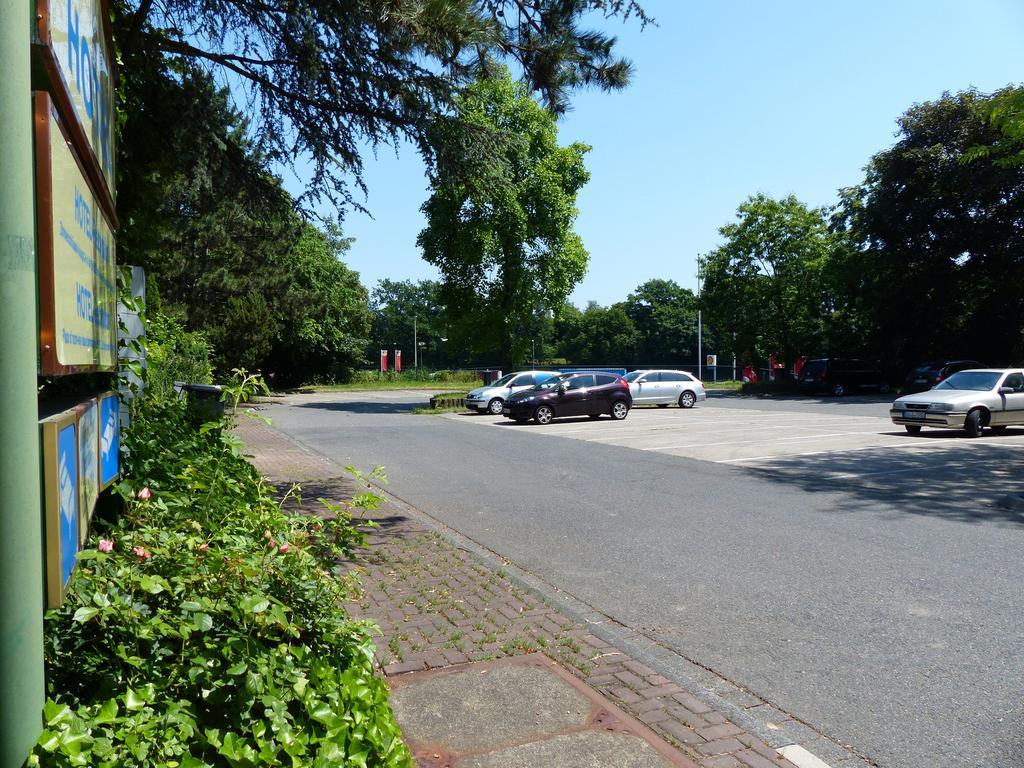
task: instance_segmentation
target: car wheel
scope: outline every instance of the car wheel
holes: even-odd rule
[[[981,409],[974,409],[967,414],[964,427],[968,437],[974,438],[982,436],[983,426],[983,414]]]
[[[622,420],[627,417],[629,410],[629,406],[625,401],[619,400],[612,404],[611,413],[613,419]]]
[[[837,397],[842,397],[845,393],[845,389],[844,385],[840,384],[835,384],[832,388],[832,394]]]
[[[690,391],[685,391],[680,395],[678,403],[681,408],[688,409],[693,407],[696,401],[696,397],[694,393]]]
[[[487,405],[487,411],[494,415],[501,415],[503,408],[503,400],[500,398],[492,398]]]
[[[537,408],[534,413],[534,418],[538,424],[546,425],[550,423],[554,416],[553,410],[549,406],[543,405]]]
[[[918,425],[905,425],[905,429],[909,434],[916,435],[921,432],[922,427]]]
[[[601,414],[588,414],[589,419],[596,419],[600,418]]]

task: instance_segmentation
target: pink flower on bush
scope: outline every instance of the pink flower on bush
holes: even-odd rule
[[[198,548],[201,552],[206,552],[209,548],[209,544],[205,542],[201,544],[200,544]]]
[[[108,553],[113,551],[114,547],[113,541],[105,539],[101,539],[98,544],[98,548],[100,552]]]
[[[152,554],[146,549],[143,547],[137,546],[132,548],[132,552],[138,557],[143,560],[146,560],[152,557]]]
[[[147,486],[145,486],[137,492],[137,498],[141,500],[147,500],[151,498],[152,494],[151,489]]]
[[[290,549],[290,544],[287,543],[283,543],[279,548],[279,552],[283,554],[283,553],[287,553]]]

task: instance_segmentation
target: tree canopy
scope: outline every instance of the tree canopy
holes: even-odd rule
[[[214,363],[222,372],[235,366],[273,372],[284,382],[340,376],[361,361],[369,327],[367,296],[356,275],[339,260],[350,244],[336,229],[320,230],[297,215],[278,178],[267,171],[266,160],[247,136],[245,120],[231,107],[227,94],[200,71],[175,72],[170,62],[153,60],[146,69],[127,72],[122,86],[130,112],[147,118],[126,121],[119,146],[120,261],[145,267],[165,310],[192,331],[202,331],[212,345]]]
[[[784,360],[788,367],[799,354],[813,353],[821,344],[826,303],[823,270],[835,242],[821,210],[811,209],[792,196],[777,200],[759,193],[738,206],[737,222],[724,225],[719,231],[726,241],[703,258],[700,271],[703,282],[701,302],[709,322],[716,328],[723,349],[730,350],[739,356],[750,355],[763,359],[772,354]]]
[[[168,59],[218,75],[248,102],[252,133],[260,150],[270,163],[292,164],[309,159],[313,174],[308,191],[314,198],[325,194],[336,203],[355,204],[347,181],[351,177],[361,188],[361,153],[365,147],[409,141],[432,158],[431,127],[448,116],[464,84],[496,74],[500,60],[513,61],[531,90],[538,91],[554,114],[567,110],[570,91],[578,87],[621,88],[630,80],[630,63],[615,54],[615,38],[584,26],[596,16],[650,21],[636,0],[329,0],[115,0],[111,8],[125,72],[145,65],[145,59]],[[129,120],[147,118],[129,110]],[[467,142],[484,137],[466,132]],[[482,151],[491,145],[485,140],[477,145]]]
[[[899,120],[899,138],[894,146],[873,156],[862,184],[845,190],[834,223],[850,244],[835,262],[837,294],[867,346],[891,366],[903,368],[933,357],[964,357],[982,360],[991,365],[1006,365],[1024,358],[1024,211],[1024,164],[1001,161],[1007,157],[1004,132],[985,117],[990,98],[969,90],[912,107]],[[993,147],[993,153],[975,153],[974,147]]]
[[[521,332],[537,313],[560,306],[585,272],[589,257],[573,227],[577,214],[576,195],[590,177],[582,161],[589,147],[579,143],[559,148],[553,115],[535,102],[526,87],[512,81],[506,72],[503,78],[484,80],[470,86],[457,100],[458,122],[444,127],[444,145],[451,148],[466,147],[465,137],[482,131],[503,136],[503,153],[491,162],[476,165],[471,177],[451,172],[450,164],[440,164],[432,176],[432,195],[422,207],[428,223],[417,239],[426,260],[442,273],[442,299],[448,312],[451,334],[469,351],[497,350],[503,365],[513,367],[525,360],[531,344],[530,334]]]
[[[638,339],[637,361],[644,365],[678,364],[683,361],[696,360],[697,320],[697,301],[692,291],[680,287],[675,281],[662,279],[651,279],[636,288],[626,299],[624,309],[636,330]]]

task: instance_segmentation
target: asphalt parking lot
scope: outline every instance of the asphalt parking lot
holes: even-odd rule
[[[412,415],[431,393],[390,391],[296,394],[265,408],[276,427],[343,466],[387,466],[392,495],[488,550],[551,590],[654,648],[669,677],[690,675],[691,663],[737,685],[808,725],[798,740],[835,768],[845,765],[844,744],[883,768],[951,764],[993,768],[1024,766],[1021,634],[1024,509],[1005,501],[1024,492],[1024,428],[971,440],[961,433],[929,430],[912,437],[888,421],[890,398],[862,396],[838,398],[713,396],[692,410],[636,408],[625,421],[568,419],[543,426],[476,414]]]
[[[786,478],[810,488],[854,484],[862,494],[884,495],[895,493],[953,510],[966,497],[986,505],[1024,507],[1024,499],[1019,499],[1021,477],[1016,470],[1024,459],[1024,428],[1012,428],[998,436],[987,431],[981,438],[969,439],[960,431],[926,429],[916,436],[893,424],[888,415],[890,397],[754,399],[714,394],[690,410],[644,406],[632,409],[627,420],[575,418],[557,420],[548,425],[518,424],[505,418],[467,413],[449,414],[449,418],[486,427],[578,440],[706,461]]]

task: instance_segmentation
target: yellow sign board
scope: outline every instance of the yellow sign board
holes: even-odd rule
[[[117,341],[116,330],[116,277],[115,244],[112,229],[70,145],[48,94],[35,93],[35,114],[38,247],[39,256],[41,373],[47,375],[116,368]]]
[[[55,89],[55,96],[66,118],[76,122],[74,133],[79,129],[87,142],[112,200],[115,186],[114,143],[115,89],[111,41],[106,3],[101,0],[36,0],[37,39],[44,49],[44,61]]]

